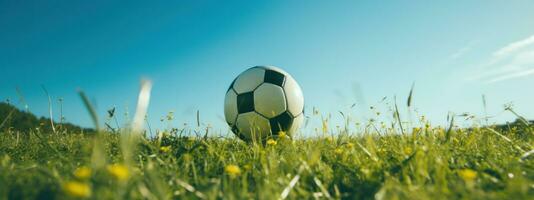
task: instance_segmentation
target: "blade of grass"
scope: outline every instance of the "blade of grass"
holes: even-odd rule
[[[379,160],[371,154],[370,151],[361,144],[358,142],[355,143],[363,150],[365,154],[369,156],[372,160],[377,161]]]
[[[531,156],[533,153],[534,155],[534,150],[531,150],[525,153],[521,156],[521,160],[525,160]]]
[[[131,168],[133,167],[132,161],[133,157],[136,147],[140,141],[143,127],[150,99],[150,94],[152,85],[151,81],[146,79],[142,79],[138,97],[136,110],[133,123],[132,122],[131,132],[123,132],[121,135],[121,140],[120,140],[123,157],[125,164]]]
[[[520,122],[524,125],[530,134],[534,134],[534,133],[531,128],[530,123],[531,122],[528,122],[525,118],[514,111],[511,106],[506,106],[505,109],[506,110],[510,112],[515,115]]]
[[[406,134],[404,132],[404,130],[402,126],[402,122],[400,116],[399,110],[396,102],[396,97],[394,97],[395,109],[395,115],[398,121],[399,125],[402,135]]]
[[[454,122],[454,115],[452,115],[450,122],[450,124],[446,133],[445,138],[445,142],[448,142],[451,136],[451,134]]]
[[[13,114],[16,109],[14,108],[13,108],[2,122],[0,125],[0,129],[4,127],[3,126],[7,123],[8,119],[10,119],[12,114]]]
[[[197,110],[196,115],[197,123],[197,127],[200,127],[200,121],[199,110]]]
[[[104,151],[105,145],[103,144],[105,140],[102,139],[103,136],[100,133],[100,129],[98,117],[95,110],[93,106],[90,102],[88,98],[85,94],[81,89],[78,89],[78,92],[83,103],[90,115],[95,127],[96,135],[93,139],[93,144],[91,158],[91,163],[94,169],[100,169],[104,168],[107,162],[106,155]]]
[[[523,153],[527,152],[520,147],[515,144],[514,143],[511,139],[501,134],[495,130],[491,128],[487,127],[486,128],[486,129],[495,134],[499,136],[503,139],[511,144],[511,145],[522,153]]]
[[[415,82],[413,83],[412,84],[409,94],[407,101],[407,106],[410,107],[411,107],[412,101],[413,91],[415,84]]]
[[[300,175],[304,169],[305,168],[304,165],[301,165],[298,171],[298,172],[292,179],[288,185],[283,191],[280,196],[280,199],[286,199],[289,194],[289,193],[294,187],[299,180],[300,179]]]
[[[315,183],[315,184],[319,187],[324,196],[328,199],[332,199],[331,195],[329,193],[320,180],[319,180],[315,175],[313,179]]]
[[[49,114],[51,126],[53,133],[56,133],[56,130],[54,125],[53,116],[52,105],[51,98],[49,94],[44,85],[41,85],[42,88],[46,95],[48,99],[48,104]]]
[[[201,192],[196,190],[193,186],[186,182],[179,179],[175,179],[175,181],[177,184],[178,185],[187,190],[187,191],[195,194],[195,196],[201,199],[206,199],[206,195],[202,193]]]
[[[98,117],[95,110],[93,106],[90,102],[88,98],[84,92],[80,89],[78,89],[78,93],[84,104],[84,105],[88,111],[94,124],[94,126],[97,132],[100,131],[100,127]]]
[[[143,127],[143,122],[145,118],[147,111],[150,99],[150,94],[152,86],[151,80],[143,79],[141,81],[141,85],[138,97],[136,112],[134,116],[134,120],[132,126],[132,130],[134,133],[138,133],[142,131]]]

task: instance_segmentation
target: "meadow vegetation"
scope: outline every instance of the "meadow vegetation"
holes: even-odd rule
[[[507,199],[532,199],[534,195],[534,158],[532,154],[533,134],[530,124],[517,123],[510,126],[476,126],[468,128],[450,127],[434,127],[425,123],[400,131],[395,123],[385,126],[375,126],[376,122],[369,121],[359,129],[337,128],[320,127],[317,136],[288,138],[285,134],[262,143],[245,143],[229,134],[222,137],[203,135],[207,129],[192,127],[162,131],[152,138],[125,129],[119,132],[107,131],[88,133],[65,130],[54,132],[43,132],[38,127],[25,131],[13,131],[5,128],[0,135],[0,199],[266,199]]]
[[[149,125],[148,132],[141,128],[145,121],[150,85],[145,82],[141,88],[140,96],[133,122],[120,127],[116,120],[115,109],[109,110],[105,122],[106,128],[100,128],[97,114],[82,91],[80,95],[94,122],[95,129],[70,128],[60,123],[54,127],[52,120],[22,117],[40,123],[28,128],[26,123],[19,127],[12,127],[22,123],[9,122],[17,117],[12,113],[25,113],[7,109],[0,125],[0,199],[379,199],[534,199],[534,125],[519,115],[508,105],[505,110],[517,116],[518,120],[513,123],[499,126],[487,124],[486,117],[476,121],[470,114],[455,115],[451,114],[447,117],[447,126],[434,126],[422,116],[415,113],[417,120],[402,120],[396,103],[381,114],[379,109],[371,106],[372,117],[364,121],[353,120],[347,113],[339,112],[343,118],[342,125],[332,126],[332,115],[322,115],[314,108],[307,120],[317,120],[318,128],[309,127],[293,137],[283,132],[262,142],[245,142],[234,136],[231,132],[215,133],[209,125],[202,126],[197,112],[197,124],[153,132]],[[456,126],[455,117],[474,121],[471,126]],[[410,111],[412,90],[406,103]],[[171,113],[161,121],[172,121],[173,117]],[[389,120],[384,120],[384,116],[390,116]]]

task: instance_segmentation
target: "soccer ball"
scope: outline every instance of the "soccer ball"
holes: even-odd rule
[[[302,123],[303,119],[304,101],[303,95],[300,87],[290,74],[276,67],[270,66],[257,66],[248,69],[240,74],[231,84],[226,94],[225,100],[224,111],[226,120],[232,131],[240,138],[246,141],[257,140],[263,140],[269,137],[277,136],[282,132],[289,136],[296,132]]]

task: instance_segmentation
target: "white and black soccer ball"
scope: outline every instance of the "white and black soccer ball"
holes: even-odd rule
[[[226,121],[236,135],[247,142],[254,138],[262,140],[271,136],[276,136],[282,131],[290,136],[295,133],[302,123],[303,119],[304,100],[302,92],[300,87],[293,77],[286,72],[276,67],[268,66],[257,66],[248,69],[240,74],[231,84],[226,94],[224,110]]]

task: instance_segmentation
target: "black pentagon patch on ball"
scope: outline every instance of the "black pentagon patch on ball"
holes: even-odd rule
[[[239,131],[236,125],[235,125],[231,126],[232,133],[233,131],[235,134],[239,134]]]
[[[231,88],[232,90],[235,83],[235,80],[237,79],[234,79],[227,90],[227,92],[231,90]]]
[[[272,70],[266,70],[264,80],[264,82],[273,84],[282,87],[284,83],[285,77],[283,74]]]
[[[232,132],[234,132],[238,138],[243,139],[241,140],[246,140],[246,137],[242,134],[241,133],[238,129],[236,125],[235,125],[231,127]]]
[[[293,122],[293,117],[287,112],[285,112],[281,114],[271,119],[270,118],[270,122],[271,130],[273,135],[278,135],[280,131],[288,131]]]
[[[253,92],[246,92],[248,93],[239,94],[237,97],[237,101],[238,113],[241,114],[249,112],[254,111],[254,97]]]

